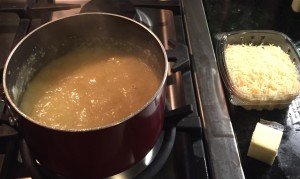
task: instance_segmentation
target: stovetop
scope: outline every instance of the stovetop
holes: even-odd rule
[[[189,39],[186,30],[186,22],[183,11],[183,5],[181,1],[168,1],[164,2],[152,1],[138,1],[132,1],[137,14],[134,14],[134,19],[140,22],[150,29],[159,37],[166,49],[172,70],[170,70],[168,80],[170,84],[168,86],[167,98],[169,111],[166,116],[170,121],[174,118],[182,118],[176,126],[176,135],[174,144],[171,148],[170,155],[166,156],[166,162],[162,164],[161,168],[157,169],[156,174],[146,175],[156,178],[209,178],[207,159],[200,116],[199,106],[194,79],[194,71],[190,57]],[[10,1],[0,2],[0,40],[4,43],[0,43],[0,61],[2,66],[10,51],[17,42],[28,33],[45,22],[83,11],[84,4],[89,4],[89,8],[94,7],[87,1],[81,0],[67,1],[55,1],[55,5],[52,1],[41,0],[37,1],[31,0],[26,1]],[[23,146],[22,134],[15,131],[6,124],[2,122],[0,126],[0,178],[16,178],[31,177],[33,170],[23,165],[28,160],[24,160],[24,155],[20,155],[19,148]],[[4,108],[5,101],[2,101],[1,105],[2,112],[1,119],[8,119],[6,122],[9,123],[9,116]],[[132,16],[132,9],[130,5],[127,12],[125,8],[120,11],[112,11],[128,16]],[[188,116],[180,115],[187,109],[193,109]],[[99,11],[99,9],[92,9],[92,11]],[[57,11],[52,13],[55,9]]]

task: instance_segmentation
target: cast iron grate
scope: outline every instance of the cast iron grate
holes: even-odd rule
[[[164,129],[164,140],[160,151],[157,155],[156,159],[142,172],[135,178],[151,178],[157,173],[167,160],[173,146],[176,134],[176,131],[190,131],[191,129],[201,134],[201,127],[200,120],[184,120],[183,118],[192,112],[192,105],[187,105],[171,111],[167,102],[166,107],[166,121],[172,121],[170,122],[166,122]],[[80,5],[74,4],[56,4],[50,3],[38,4],[33,0],[27,0],[30,5],[20,4],[14,7],[10,6],[13,4],[6,4],[0,8],[0,12],[14,12],[18,14],[20,18],[19,26],[15,36],[13,46],[14,46],[27,34],[34,28],[32,24],[32,18],[44,18],[43,14],[59,10],[64,10],[81,7]],[[8,144],[7,151],[15,151],[3,155],[8,159],[5,164],[0,165],[0,178],[12,178],[2,176],[11,176],[7,171],[7,166],[12,166],[12,163],[17,162],[17,158],[19,147],[20,146],[22,154],[23,162],[29,165],[36,165],[33,161],[29,154],[30,154],[25,142],[22,138],[20,141],[20,137],[17,132],[10,127],[4,124],[2,124],[0,119],[0,127],[4,126],[15,132],[15,140],[13,140],[12,144]],[[168,43],[173,49],[167,51],[169,61],[174,63],[171,71],[174,73],[179,72],[184,73],[190,70],[190,63],[188,58],[183,54],[187,54],[187,45],[172,41]],[[171,10],[174,15],[181,15],[180,1],[165,1],[161,2],[148,0],[140,1],[133,0],[132,3],[134,7]],[[39,169],[34,172],[32,169],[33,176],[41,176]],[[1,119],[8,119],[8,114],[1,117]],[[168,82],[175,83],[170,76]],[[48,22],[47,18],[40,22]],[[0,144],[1,142],[3,138],[0,138]],[[4,136],[5,139],[8,136]]]

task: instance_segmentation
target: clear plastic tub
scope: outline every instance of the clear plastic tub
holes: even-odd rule
[[[264,30],[249,30],[245,31],[240,31],[225,33],[217,34],[216,37],[217,41],[216,48],[217,61],[219,70],[224,83],[229,93],[229,99],[232,104],[244,107],[246,109],[252,109],[261,110],[265,109],[269,110],[276,109],[282,109],[288,107],[292,100],[296,98],[299,93],[291,94],[281,94],[281,96],[274,97],[271,99],[267,99],[262,96],[260,98],[256,97],[252,99],[248,94],[241,93],[241,91],[237,90],[230,79],[226,64],[225,57],[225,50],[228,45],[239,44],[243,44],[247,45],[252,44],[253,46],[260,45],[267,45],[272,44],[272,45],[281,47],[281,49],[289,55],[291,60],[295,65],[299,75],[300,67],[299,57],[295,46],[289,37],[282,33],[274,31]]]

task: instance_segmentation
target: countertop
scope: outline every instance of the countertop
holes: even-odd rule
[[[289,108],[284,110],[262,111],[256,111],[254,110],[248,111],[240,107],[236,107],[232,105],[227,101],[227,105],[238,145],[239,152],[244,173],[246,178],[300,178],[300,97],[291,104]],[[226,0],[203,0],[204,6],[209,28],[213,43],[215,42],[214,38],[215,34],[222,32],[227,32],[239,30],[274,30],[282,32],[286,34],[295,42],[300,41],[300,14],[292,11],[290,6],[291,0],[266,0],[262,1],[256,0],[238,0],[234,1]],[[250,158],[246,156],[247,152],[256,123],[261,119],[279,122],[285,126],[284,135],[274,164],[270,166]]]
[[[300,41],[300,13],[294,13],[291,8],[291,0],[225,0],[205,0],[203,1],[209,27],[212,37],[219,32],[226,32],[240,30],[274,30],[282,32],[286,34],[290,37],[295,41]]]

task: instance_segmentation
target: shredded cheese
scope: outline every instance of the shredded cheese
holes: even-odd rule
[[[291,60],[288,54],[286,53],[279,47],[271,45],[261,45],[257,46],[247,45],[228,45],[225,51],[225,61],[227,70],[231,81],[235,90],[243,97],[250,100],[282,100],[289,99],[292,97],[297,96],[300,90],[299,75],[296,67]]]

